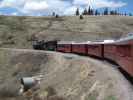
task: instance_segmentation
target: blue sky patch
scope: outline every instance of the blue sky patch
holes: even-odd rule
[[[74,14],[77,7],[81,9],[79,10],[83,11],[84,8],[88,8],[90,4],[90,6],[95,9],[100,9],[108,7],[108,8],[112,9],[116,9],[120,11],[121,12],[133,13],[133,8],[132,3],[133,5],[133,0],[0,0],[0,14],[7,15],[31,15],[35,16],[50,15],[53,13],[51,12],[55,12],[61,15],[70,15]]]

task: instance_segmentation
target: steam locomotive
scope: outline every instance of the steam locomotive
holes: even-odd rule
[[[115,41],[113,40],[106,40],[99,42],[93,42],[89,41],[85,42],[81,42],[67,41],[50,41],[46,42],[42,41],[37,41],[33,43],[33,47],[34,49],[43,50],[48,50],[61,52],[66,53],[73,53],[85,55],[97,57],[103,59],[107,59],[111,60],[115,62],[119,65],[120,65],[122,69],[126,72],[132,77],[133,77],[133,35],[131,35],[126,37]]]

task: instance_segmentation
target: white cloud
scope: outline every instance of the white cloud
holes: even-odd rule
[[[114,2],[114,1],[107,1],[107,0],[97,0],[97,2],[94,3],[94,5],[97,8],[109,7],[109,8],[119,8],[128,5],[126,3],[122,2],[119,1],[119,2]],[[99,1],[99,2],[98,2]]]
[[[73,14],[75,10],[77,7],[81,7],[81,9],[85,7],[88,7],[90,5],[94,8],[101,8],[106,7],[115,8],[122,7],[126,5],[126,3],[122,2],[117,2],[113,0],[3,0],[1,1],[0,2],[0,8],[15,8],[18,12],[23,14],[26,15],[47,15],[52,13],[53,11],[59,14]]]
[[[125,3],[120,1],[118,2],[110,0],[74,0],[73,3],[75,5],[80,6],[84,5],[85,6],[90,6],[96,8],[104,8],[102,7],[116,8],[122,7],[128,4]]]
[[[64,11],[63,15],[64,14],[65,15],[69,15],[70,13],[70,15],[74,14],[77,8],[76,6],[73,6],[68,8]]]
[[[12,7],[13,3],[8,0],[7,1],[5,0],[1,2],[0,5],[1,8],[8,7]]]
[[[36,11],[40,11],[44,10],[48,8],[48,4],[44,1],[36,2],[38,1],[29,1],[25,3],[23,9],[24,11],[28,11],[32,12]]]
[[[48,10],[55,11],[53,12],[60,13],[64,13],[64,12],[67,8],[71,7],[71,6],[70,2],[65,1],[61,0],[53,0],[55,1],[50,0],[46,0],[49,6]]]
[[[74,6],[67,8],[64,12],[63,14],[66,15],[74,15],[76,10],[77,10],[77,7],[75,6]],[[83,8],[80,8],[80,14],[83,10]]]
[[[90,1],[92,0],[74,0],[73,3],[73,5],[80,6],[84,6],[90,4]]]
[[[0,3],[0,7],[3,8],[10,7],[15,8],[20,7],[27,1],[25,0],[19,0],[19,3],[18,0],[2,0]]]

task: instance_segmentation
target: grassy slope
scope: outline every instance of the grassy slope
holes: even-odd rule
[[[48,40],[55,39],[67,40],[82,41],[93,40],[97,39],[110,38],[117,38],[124,34],[129,32],[133,32],[133,17],[115,16],[85,16],[83,20],[79,20],[79,17],[72,16],[66,17],[61,17],[57,19],[52,17],[22,17],[4,16],[0,16],[0,46],[2,47],[6,47],[25,48],[31,48],[31,38],[33,35],[34,34],[40,39]]]

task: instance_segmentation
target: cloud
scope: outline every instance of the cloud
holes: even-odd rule
[[[116,8],[122,7],[128,4],[125,3],[120,1],[118,2],[111,0],[1,0],[0,3],[0,8],[12,8],[16,9],[17,12],[22,14],[23,15],[48,15],[52,13],[53,12],[55,12],[59,14],[73,14],[76,8],[78,7],[82,9],[89,6],[90,5],[94,8],[101,8],[105,7]],[[12,13],[14,13],[13,11]]]
[[[3,1],[1,1],[0,6],[1,8],[12,7],[13,5],[13,3],[8,0],[7,1],[5,0]]]
[[[55,11],[53,12],[60,13],[64,13],[64,11],[70,7],[71,7],[71,3],[67,1],[61,0],[53,0],[55,1],[50,0],[46,0],[49,6],[48,10]]]
[[[68,8],[64,11],[63,15],[74,15],[76,10],[77,10],[77,7],[75,6],[73,6]],[[80,8],[80,14],[83,10],[83,8]]]
[[[102,1],[101,0],[97,0],[97,2],[94,3],[94,5],[96,8],[103,8],[103,7],[108,7],[108,8],[119,8],[128,5],[125,3],[120,1],[117,2],[114,2],[114,1],[107,1],[107,0],[102,0]],[[99,2],[98,2],[99,1]]]
[[[74,14],[77,8],[76,6],[73,6],[68,8],[64,11],[64,13],[62,14],[66,15],[70,15]]]
[[[94,8],[102,8],[106,7],[113,8],[119,8],[127,5],[125,2],[119,1],[118,2],[110,0],[74,0],[73,3],[74,5],[81,6],[90,6]]]
[[[73,3],[73,5],[80,6],[85,6],[91,3],[89,2],[92,0],[74,0]]]
[[[18,0],[1,0],[0,3],[0,8],[8,8],[6,7],[16,8],[20,7],[27,1],[25,0],[19,0],[19,3]]]
[[[24,11],[28,11],[32,12],[36,11],[34,12],[38,11],[40,12],[41,11],[47,9],[49,5],[44,1],[36,2],[38,1],[29,1],[25,3],[23,9]]]

